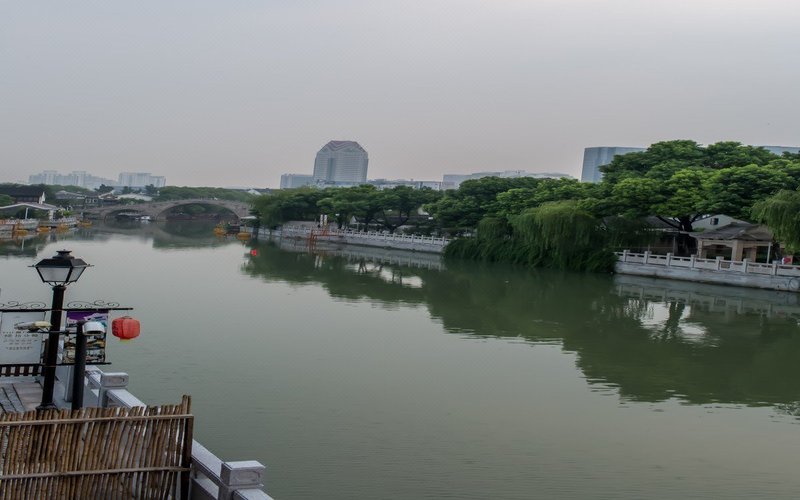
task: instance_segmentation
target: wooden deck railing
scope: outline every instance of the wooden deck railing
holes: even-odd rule
[[[181,404],[127,408],[108,408],[90,407],[77,410],[53,410],[3,413],[0,419],[0,499],[57,498],[188,499],[190,491],[191,440],[193,423],[188,396],[184,396]]]
[[[224,462],[194,439],[191,446],[190,498],[206,500],[230,499],[273,500],[263,491],[265,466],[256,461]],[[127,390],[128,375],[124,373],[104,373],[96,367],[88,367],[86,377],[87,388],[85,395],[87,401],[101,407],[115,407],[132,408],[146,405]]]

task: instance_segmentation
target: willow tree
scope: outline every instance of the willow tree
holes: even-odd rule
[[[771,197],[756,203],[753,207],[751,212],[754,219],[767,225],[773,232],[776,238],[785,246],[794,250],[800,250],[800,192],[783,190]]]
[[[509,224],[502,218],[486,217],[478,225],[476,237],[456,239],[445,248],[445,256],[490,261],[501,261],[535,267],[545,267],[586,271],[612,271],[615,257],[609,248],[609,231],[603,221],[589,212],[578,199],[546,203],[509,218]]]
[[[606,247],[606,236],[602,221],[586,210],[576,200],[568,200],[557,202],[545,203],[538,207],[528,210],[519,216],[512,219],[512,225],[515,236],[523,246],[529,264],[538,266],[568,269],[597,271],[613,269],[615,257]]]

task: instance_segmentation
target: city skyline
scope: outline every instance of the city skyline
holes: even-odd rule
[[[800,70],[787,56],[800,50],[794,24],[800,5],[787,0],[723,1],[544,0],[540,2],[496,2],[441,0],[420,3],[341,1],[334,5],[272,1],[229,3],[194,1],[59,5],[24,2],[8,4],[1,19],[0,63],[6,69],[1,87],[0,180],[24,181],[29,173],[49,169],[90,171],[101,177],[114,178],[113,172],[146,169],[161,173],[175,185],[244,185],[277,187],[281,173],[306,171],[318,147],[331,138],[352,138],[369,147],[371,178],[440,178],[444,173],[495,170],[557,171],[580,178],[583,148],[607,144],[644,145],[664,140],[691,139],[707,144],[729,139],[748,144],[798,144],[800,129],[793,112],[800,101],[795,89]]]

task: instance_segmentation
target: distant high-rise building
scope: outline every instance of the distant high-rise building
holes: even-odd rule
[[[366,183],[374,186],[379,189],[390,189],[401,186],[406,186],[415,189],[422,189],[427,188],[436,191],[440,191],[442,188],[442,182],[440,181],[412,180],[402,179],[370,179]]]
[[[795,154],[800,153],[800,147],[780,146],[768,146],[758,146],[767,150],[776,155],[781,155],[786,152]]]
[[[602,173],[598,168],[601,166],[607,165],[612,162],[615,156],[635,152],[645,151],[645,148],[627,147],[590,147],[584,149],[584,155],[581,182],[599,182],[602,178]]]
[[[74,171],[68,174],[61,174],[54,170],[46,170],[38,174],[29,175],[29,184],[36,184],[74,186],[90,189],[97,189],[101,184],[113,185],[114,181],[92,175],[85,171]]]
[[[321,185],[354,185],[365,183],[367,179],[368,157],[366,150],[355,141],[330,141],[316,155],[313,174],[314,183]]]
[[[142,188],[152,184],[155,188],[165,187],[166,183],[165,177],[161,176],[154,176],[146,172],[121,172],[118,177],[118,181],[117,185],[121,187]]]
[[[571,176],[567,174],[554,172],[547,173],[529,172],[522,170],[507,170],[505,171],[491,171],[479,172],[468,174],[444,174],[441,187],[442,190],[453,189],[457,189],[461,183],[467,180],[478,179],[486,177],[517,178],[525,177],[540,178],[570,178]]]
[[[288,189],[301,187],[315,184],[313,175],[297,174],[282,174],[280,184],[280,189]]]

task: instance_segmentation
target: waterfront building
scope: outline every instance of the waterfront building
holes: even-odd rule
[[[340,186],[357,185],[365,183],[367,179],[368,155],[365,149],[355,141],[330,141],[316,154],[313,175],[314,183],[321,186]]]
[[[301,187],[310,185],[314,185],[314,175],[296,174],[291,174],[287,173],[282,175],[281,174],[280,189],[288,189]]]
[[[142,188],[151,185],[157,188],[163,187],[167,184],[164,176],[154,176],[147,172],[121,172],[118,177],[117,186],[121,187]]]
[[[478,179],[486,177],[515,178],[527,177],[538,178],[570,178],[571,176],[567,174],[555,172],[538,173],[521,170],[508,170],[504,171],[492,171],[478,172],[470,174],[444,174],[441,189],[445,190],[450,189],[457,189],[461,183],[467,180]]]
[[[627,154],[633,152],[638,152],[645,151],[647,148],[631,147],[589,147],[584,150],[583,164],[581,178],[581,182],[600,182],[602,178],[601,166],[607,165],[612,162],[615,156]]]
[[[43,204],[46,199],[46,193],[40,186],[12,185],[0,185],[0,195],[6,195],[13,199],[15,203],[32,203]]]

